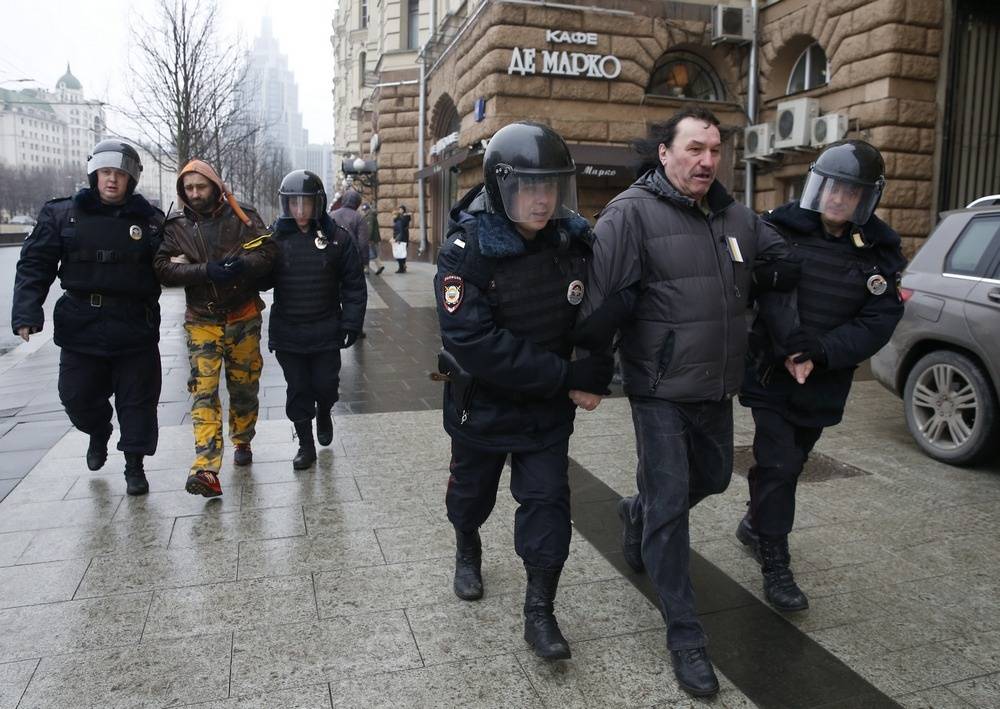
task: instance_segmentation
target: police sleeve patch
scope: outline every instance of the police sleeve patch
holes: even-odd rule
[[[448,275],[443,278],[442,285],[443,292],[442,294],[444,307],[448,313],[453,313],[457,311],[461,304],[464,296],[464,282],[461,277],[454,275]]]

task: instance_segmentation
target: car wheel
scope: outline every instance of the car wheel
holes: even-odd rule
[[[927,354],[918,361],[908,375],[904,389],[905,414],[909,430],[918,445],[931,457],[943,462],[955,465],[970,465],[987,454],[995,445],[994,431],[997,425],[997,402],[990,382],[976,364],[968,357],[956,352],[941,350]]]

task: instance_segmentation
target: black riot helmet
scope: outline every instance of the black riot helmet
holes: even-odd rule
[[[87,166],[87,171],[91,189],[97,189],[97,171],[102,168],[113,168],[123,171],[130,176],[127,192],[131,196],[139,180],[142,170],[141,159],[136,149],[130,145],[118,139],[105,139],[96,144],[88,157]]]
[[[506,126],[498,131],[489,142],[484,155],[484,179],[487,193],[494,210],[505,214],[513,222],[525,222],[536,221],[548,211],[550,220],[565,218],[576,212],[577,196],[575,177],[576,167],[565,141],[554,131],[547,126],[531,122],[518,122]]]
[[[799,203],[800,207],[821,213],[836,222],[864,225],[871,217],[880,200],[885,183],[883,158],[875,147],[863,140],[848,140],[834,143],[827,147],[811,166]]]
[[[325,213],[327,201],[325,190],[321,179],[313,172],[301,169],[290,172],[283,178],[279,190],[280,209],[279,218],[295,220],[292,207],[305,202],[306,198],[312,198],[312,219],[317,220]]]

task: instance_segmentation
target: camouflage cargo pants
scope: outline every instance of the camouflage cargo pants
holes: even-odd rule
[[[185,323],[190,366],[188,389],[192,396],[192,411],[196,455],[190,474],[203,469],[218,473],[221,467],[223,454],[222,413],[219,391],[220,374],[224,363],[227,389],[230,398],[229,413],[229,436],[233,444],[249,443],[254,436],[258,412],[258,389],[263,360],[260,352],[261,318],[258,316],[247,320],[225,324],[199,323]]]

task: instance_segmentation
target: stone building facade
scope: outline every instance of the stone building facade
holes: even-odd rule
[[[480,180],[483,144],[500,126],[528,118],[549,124],[567,138],[578,166],[581,210],[589,219],[634,177],[635,158],[628,145],[652,124],[693,103],[712,107],[730,133],[720,179],[742,200],[749,171],[753,173],[753,208],[765,210],[797,196],[808,166],[822,148],[802,142],[754,156],[744,141],[750,123],[776,134],[790,110],[798,126],[824,115],[831,130],[870,141],[885,155],[887,187],[878,213],[900,232],[911,252],[930,231],[941,210],[963,205],[971,197],[1000,192],[1000,81],[1000,43],[989,40],[1000,31],[1000,13],[989,0],[775,0],[761,3],[758,24],[758,115],[753,122],[746,116],[751,45],[737,41],[714,41],[713,3],[621,0],[548,3],[496,0],[423,2],[429,30],[411,67],[399,63],[376,73],[359,129],[358,150],[377,162],[380,212],[404,202],[419,216],[418,181],[424,180],[427,256],[432,258],[445,230],[447,207],[466,189]],[[424,126],[423,161],[419,154],[419,127]],[[376,153],[363,143],[377,134]],[[749,14],[749,2],[729,1]],[[420,86],[425,92],[421,121]]]

